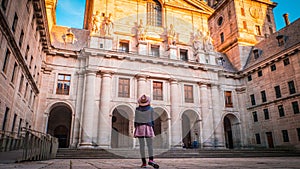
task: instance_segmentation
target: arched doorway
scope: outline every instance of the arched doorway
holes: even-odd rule
[[[129,148],[133,147],[133,138],[131,129],[133,128],[131,119],[132,119],[132,110],[127,106],[121,105],[123,106],[119,106],[114,109],[112,115],[112,125],[111,144],[111,148]]]
[[[166,149],[169,148],[169,124],[168,115],[166,111],[163,109],[158,107],[153,109],[155,113],[154,116],[154,131],[155,135],[153,145],[154,148],[162,149]]]
[[[186,110],[182,115],[182,137],[183,147],[188,148],[198,148],[199,146],[199,142],[200,124],[200,120],[198,115],[195,111],[191,110]]]
[[[70,139],[71,124],[72,118],[72,113],[70,109],[67,105],[63,104],[56,104],[58,105],[54,106],[50,112],[48,120],[47,133],[53,136],[58,138],[59,146],[59,148],[67,148],[69,147]]]
[[[229,114],[224,117],[224,128],[225,140],[225,144],[226,148],[232,149],[237,148],[239,148],[241,145],[240,128],[240,124],[237,117],[236,116],[232,114]]]

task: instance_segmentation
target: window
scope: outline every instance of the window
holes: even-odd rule
[[[29,64],[29,69],[31,69],[33,61],[33,56],[31,56]]]
[[[252,105],[256,105],[255,97],[253,93],[251,96],[250,94],[251,103]]]
[[[3,118],[2,127],[2,131],[5,131],[6,127],[6,124],[8,120],[8,114],[10,109],[7,107],[6,108],[5,113]]]
[[[294,114],[299,114],[300,113],[299,108],[298,102],[297,101],[293,101],[295,102],[292,102],[292,105]]]
[[[267,21],[270,22],[271,22],[271,18],[269,14],[265,15],[267,16]]]
[[[250,75],[248,75],[248,81],[252,81],[252,76]]]
[[[17,114],[14,114],[14,116],[12,126],[11,132],[14,132],[15,124],[17,118]]]
[[[12,26],[12,31],[15,32],[16,31],[16,27],[18,22],[18,17],[16,13],[15,14]]]
[[[157,56],[157,58],[160,54],[159,53],[159,46],[157,45],[151,45],[151,55],[153,56]]]
[[[17,135],[19,136],[22,128],[22,123],[23,119],[21,117],[19,121],[18,131]]]
[[[223,17],[219,17],[217,21],[218,26],[221,26],[223,22]]]
[[[255,136],[256,140],[256,144],[261,144],[260,134],[258,133],[256,133]]]
[[[124,97],[129,98],[130,96],[130,79],[126,78],[119,78],[119,85],[118,89],[119,88],[118,92],[118,96],[120,97]]]
[[[284,110],[283,105],[279,105],[278,108],[280,118],[281,117],[285,116],[285,114]]]
[[[289,140],[288,131],[286,130],[282,130],[283,142],[289,142]]]
[[[241,8],[241,15],[244,16],[245,16],[245,12],[244,8]]]
[[[153,100],[163,100],[163,84],[162,82],[158,82],[154,81],[153,84]]]
[[[7,71],[8,64],[9,62],[10,52],[7,48],[6,52],[3,64],[2,70],[5,74]]]
[[[71,75],[63,74],[58,74],[58,78],[57,85],[56,94],[60,94],[67,95],[69,94],[70,86]]]
[[[262,102],[266,102],[267,100],[265,91],[261,91]]]
[[[252,113],[253,117],[253,121],[255,122],[259,121],[258,120],[257,112],[255,111],[253,112]]]
[[[4,11],[6,10],[8,4],[8,0],[2,0],[1,6]]]
[[[264,115],[265,120],[268,120],[269,118],[269,113],[268,109],[263,109]]]
[[[246,29],[247,29],[247,22],[245,21],[243,21],[243,28]]]
[[[232,98],[232,92],[230,91],[225,91],[225,107],[233,107]]]
[[[262,70],[259,70],[258,73],[258,77],[260,77],[264,74],[262,74]]]
[[[259,58],[260,54],[259,55],[259,50],[258,49],[254,49],[253,52],[254,58],[257,59]]]
[[[188,61],[188,51],[184,49],[180,49],[180,59],[183,61]]]
[[[298,141],[300,141],[300,128],[297,128]]]
[[[286,66],[290,64],[289,58],[285,58],[283,61],[285,67]]]
[[[256,30],[256,35],[261,35],[261,33],[260,26],[257,25],[255,26]]]
[[[269,33],[272,34],[273,32],[273,28],[271,27],[269,27]]]
[[[22,91],[24,78],[24,75],[21,75],[21,77],[19,87],[19,91],[21,94]]]
[[[281,97],[281,93],[280,86],[276,86],[274,87],[275,89],[276,98],[280,98]]]
[[[222,44],[224,41],[224,34],[223,32],[220,34],[220,38]]]
[[[193,86],[191,85],[184,85],[184,92],[185,98],[185,102],[189,103],[193,103],[194,102],[193,97]]]
[[[122,42],[122,40],[119,44],[119,51],[124,52],[129,52],[129,43],[127,42]]]
[[[28,45],[27,46],[25,54],[25,62],[27,62],[27,61],[29,50],[30,49]]]
[[[278,46],[283,46],[285,44],[285,40],[283,35],[278,35],[276,38],[278,42]]]
[[[295,84],[294,86],[294,81],[289,81],[288,84],[289,89],[289,93],[292,94],[296,93]]]
[[[147,2],[147,25],[158,26],[162,26],[162,9],[161,4],[157,1],[159,0],[151,0]]]
[[[17,68],[17,63],[15,62],[12,74],[11,81],[13,84],[15,80],[15,76]]]
[[[274,64],[270,66],[271,70],[271,71],[275,71],[276,69],[276,65]]]
[[[28,83],[27,81],[25,87],[24,97],[26,100],[28,88]]]
[[[21,32],[19,40],[19,47],[21,48],[23,42],[24,34],[23,30],[21,30]]]

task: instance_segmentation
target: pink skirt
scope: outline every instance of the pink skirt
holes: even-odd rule
[[[144,124],[146,125],[140,125],[135,128],[134,137],[154,137],[155,135],[152,127],[148,125]]]

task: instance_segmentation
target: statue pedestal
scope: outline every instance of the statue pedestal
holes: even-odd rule
[[[177,48],[174,46],[170,46],[169,50],[170,54],[169,55],[170,59],[174,59],[177,60],[178,59],[177,54]]]
[[[197,57],[199,63],[204,63],[205,65],[206,61],[205,52],[203,51],[199,51],[197,55],[198,59]]]
[[[138,54],[143,55],[147,55],[147,50],[148,52],[147,47],[147,42],[142,42],[144,41],[140,42],[139,41],[138,48]]]
[[[92,48],[103,49],[108,50],[112,50],[113,48],[113,38],[111,37],[103,37],[91,36],[90,41],[89,47]]]

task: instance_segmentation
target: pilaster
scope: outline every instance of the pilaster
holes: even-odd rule
[[[171,143],[171,147],[177,148],[181,148],[182,146],[182,130],[181,128],[182,124],[180,116],[180,110],[179,106],[180,100],[179,101],[180,96],[179,92],[178,81],[174,79],[171,79],[170,82],[171,94],[170,92],[171,104]]]

